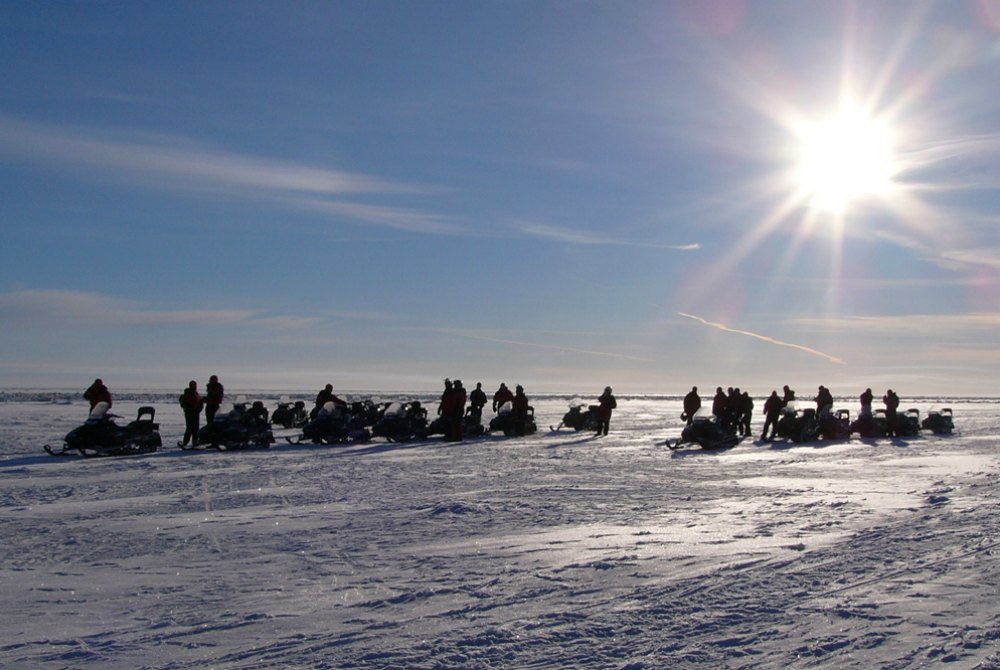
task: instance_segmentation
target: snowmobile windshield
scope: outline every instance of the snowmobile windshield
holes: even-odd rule
[[[703,406],[695,411],[692,417],[692,421],[706,421],[713,422],[717,419],[712,413],[710,408]]]
[[[788,412],[795,413],[799,408],[797,400],[791,400],[785,405],[784,410]]]
[[[384,416],[387,417],[400,417],[405,416],[405,409],[402,403],[398,402],[394,402],[389,405],[389,407],[385,409]]]
[[[335,412],[336,406],[333,401],[327,401],[320,410],[320,414],[328,416],[333,414]]]
[[[507,401],[502,404],[498,411],[498,414],[503,415],[510,414],[513,408],[512,401]]]
[[[89,417],[91,419],[103,419],[107,414],[110,407],[109,403],[103,401],[95,404],[95,406],[90,410]]]
[[[587,404],[581,397],[575,397],[569,401],[569,406],[572,410],[572,408],[584,408]]]

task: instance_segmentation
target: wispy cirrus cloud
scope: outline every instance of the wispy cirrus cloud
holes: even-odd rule
[[[721,323],[709,321],[701,317],[694,315],[681,312],[676,312],[679,316],[696,321],[704,325],[723,331],[750,337],[775,345],[799,350],[825,359],[833,363],[840,365],[846,365],[846,362],[840,358],[806,346],[784,341],[768,336],[749,331],[731,328]]]
[[[124,299],[99,293],[69,290],[27,289],[0,294],[0,321],[9,326],[46,327],[56,326],[105,327],[195,325],[207,326],[241,324],[273,330],[296,330],[309,328],[328,322],[324,316],[276,315],[258,309],[178,310],[152,309],[140,301]]]
[[[819,329],[834,333],[853,333],[878,334],[888,337],[915,336],[928,338],[987,332],[991,335],[1000,325],[1000,312],[969,312],[946,314],[919,314],[868,316],[795,318],[788,321],[789,324]],[[992,336],[989,343],[992,347]]]
[[[396,181],[365,173],[326,168],[209,148],[179,137],[168,136],[133,138],[104,135],[93,131],[28,122],[0,115],[0,153],[48,166],[86,168],[90,177],[129,183],[141,183],[144,187],[186,192],[231,195],[242,198],[270,199],[301,208],[334,214],[339,217],[407,231],[434,234],[454,234],[461,230],[457,224],[447,222],[439,215],[405,207],[356,202],[345,198],[397,198],[401,196],[424,196],[438,193],[441,189]]]
[[[215,324],[228,324],[247,320],[258,313],[252,310],[153,310],[145,308],[141,303],[97,293],[67,290],[47,290],[31,289],[0,294],[0,316],[8,325],[17,323],[41,325],[55,323],[66,323],[86,325],[115,325],[122,326],[188,324],[192,323]]]
[[[611,238],[597,235],[587,232],[545,224],[526,222],[521,222],[516,225],[521,233],[560,242],[572,244],[606,246],[627,246],[684,251],[696,251],[702,246],[698,243],[675,245]]]

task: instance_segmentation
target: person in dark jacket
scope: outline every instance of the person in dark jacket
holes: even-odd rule
[[[683,400],[683,411],[682,420],[686,420],[686,425],[691,425],[693,422],[694,414],[701,408],[701,400],[696,386],[693,386],[690,392],[686,394]]]
[[[766,440],[774,438],[781,410],[786,405],[782,398],[778,396],[777,391],[773,390],[765,402],[763,410],[765,414],[765,420],[760,440]],[[770,438],[768,434],[769,427],[771,430]]]
[[[512,409],[511,414],[515,435],[523,437],[526,433],[527,422],[529,407],[529,401],[521,385],[517,385],[515,391],[512,403]]]
[[[224,387],[219,381],[217,375],[211,375],[210,379],[206,386],[205,409],[206,424],[211,424],[224,399]]]
[[[787,385],[783,385],[783,401],[785,406],[792,402],[796,400],[795,395],[795,391]]]
[[[477,382],[476,387],[469,395],[469,400],[472,411],[475,415],[480,416],[485,405],[488,399],[486,394],[482,389],[482,382]]]
[[[859,397],[861,408],[859,416],[872,416],[872,405],[874,398],[873,391],[869,388],[867,388]]]
[[[447,417],[449,421],[449,431],[444,438],[449,441],[461,441],[464,437],[464,419],[465,407],[467,400],[467,394],[465,389],[461,380],[455,380],[452,385],[450,402],[449,400]]]
[[[185,446],[190,443],[194,444],[198,444],[198,437],[200,417],[201,412],[204,406],[203,400],[197,390],[197,382],[192,380],[179,398],[179,403],[183,410],[185,421],[186,430],[180,446]]]
[[[310,418],[314,419],[327,402],[332,402],[339,407],[347,407],[347,403],[334,394],[334,388],[332,384],[326,384],[324,388],[317,393],[314,407],[310,414]]]
[[[107,408],[110,409],[112,402],[112,398],[110,392],[102,379],[98,378],[93,382],[91,386],[87,388],[83,394],[83,398],[89,402],[89,412],[93,411],[97,404],[102,402],[107,403]]]
[[[833,401],[832,393],[824,386],[820,384],[815,400],[817,408],[817,414],[820,415],[829,413],[832,411]]]
[[[740,435],[748,438],[751,434],[751,422],[754,406],[754,402],[748,392],[743,392],[741,396],[740,411]]]
[[[713,398],[712,413],[714,415],[721,426],[725,426],[727,422],[728,398],[720,385],[717,389]]]
[[[506,385],[505,383],[501,383],[500,386],[493,396],[492,408],[494,413],[497,413],[504,404],[509,401],[513,401],[514,395]]]
[[[598,412],[599,423],[597,431],[594,435],[607,435],[609,431],[610,421],[613,411],[617,406],[616,400],[612,393],[612,387],[607,386],[598,400],[599,405]]]
[[[885,406],[885,413],[887,425],[887,436],[892,437],[898,435],[898,419],[897,412],[900,402],[898,395],[892,389],[888,389],[882,400]]]

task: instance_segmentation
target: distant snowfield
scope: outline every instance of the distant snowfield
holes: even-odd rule
[[[951,406],[955,413],[956,435],[795,445],[744,443],[729,451],[667,450],[662,441],[681,432],[679,399],[620,397],[609,437],[548,430],[566,411],[567,398],[534,399],[540,433],[522,438],[491,437],[457,444],[432,440],[402,444],[375,442],[344,447],[279,444],[269,450],[236,453],[184,452],[172,446],[184,431],[180,410],[171,398],[153,398],[166,447],[154,455],[106,459],[52,458],[41,451],[82,421],[86,407],[8,396],[0,405],[0,558],[0,666],[7,668],[808,668],[1000,668],[1000,400],[926,399],[902,407]],[[124,396],[112,410],[130,419],[150,398]]]

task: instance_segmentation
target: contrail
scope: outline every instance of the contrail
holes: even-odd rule
[[[678,315],[697,321],[705,325],[719,329],[723,331],[744,335],[777,345],[797,349],[826,359],[836,364],[843,365],[847,364],[844,360],[839,358],[805,346],[786,342],[762,335],[747,331],[730,328],[722,324],[708,321],[700,317],[682,312],[677,312]]]

